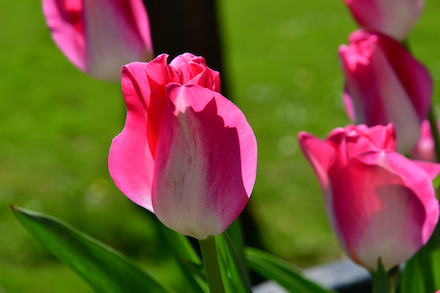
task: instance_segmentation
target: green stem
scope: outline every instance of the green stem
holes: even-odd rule
[[[398,266],[395,267],[386,272],[382,264],[381,259],[378,259],[377,272],[370,272],[372,277],[373,285],[373,293],[395,293],[398,285],[398,278],[399,270]]]
[[[431,129],[432,134],[435,144],[436,161],[439,162],[440,162],[440,138],[438,129],[435,115],[433,107],[431,105],[431,108],[428,117]]]
[[[207,239],[199,240],[200,247],[204,265],[205,267],[207,280],[210,291],[210,293],[225,293],[224,287],[221,275],[218,259],[217,251],[215,241],[215,236],[208,236]]]

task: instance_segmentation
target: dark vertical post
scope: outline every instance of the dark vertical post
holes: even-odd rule
[[[224,67],[217,9],[215,0],[143,0],[148,12],[155,54],[168,53],[171,59],[182,53],[189,52],[204,57],[209,67],[220,72],[222,92],[223,95],[230,98],[228,95],[226,76],[224,73]]]
[[[225,71],[221,39],[216,0],[143,0],[149,16],[154,50],[156,55],[163,53],[168,53],[171,59],[185,52],[190,52],[196,55],[204,57],[207,65],[211,68],[220,72],[221,84],[221,92],[223,96],[231,99],[228,80]],[[245,242],[253,246],[262,248],[263,246],[258,233],[258,228],[253,218],[252,213],[247,206],[239,217],[243,222]]]

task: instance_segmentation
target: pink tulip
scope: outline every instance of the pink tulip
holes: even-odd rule
[[[424,0],[402,0],[398,1],[394,0],[343,0],[350,10],[360,27],[367,29],[379,31],[395,38],[400,41],[405,40],[409,34],[419,17],[424,7]]]
[[[351,34],[349,38],[349,46],[343,45],[339,46],[339,53],[342,66],[346,79],[345,93],[343,97],[346,109],[350,118],[360,124],[365,124],[369,126],[380,125],[386,125],[391,122],[395,125],[397,136],[397,147],[399,152],[408,153],[412,150],[419,136],[421,123],[426,118],[430,108],[432,93],[432,80],[426,68],[411,56],[405,48],[393,39],[382,34],[359,30]]]
[[[255,136],[241,111],[231,102],[220,94],[220,81],[218,72],[212,70],[207,67],[203,58],[187,53],[177,57],[167,66],[167,55],[161,55],[149,63],[130,63],[122,68],[122,90],[127,107],[127,116],[124,129],[112,142],[109,157],[109,168],[110,174],[118,188],[131,200],[154,213],[168,227],[180,233],[200,239],[221,234],[237,217],[246,205],[254,185],[256,174],[257,149]]]
[[[141,0],[42,0],[42,6],[44,15],[54,41],[65,56],[78,68],[96,78],[106,81],[120,82],[120,70],[122,65],[135,61],[148,61],[152,59],[153,51],[148,18],[145,8]]]
[[[421,129],[421,133],[418,141],[412,152],[412,155],[414,159],[433,162],[437,162],[437,158],[435,148],[435,144],[434,139],[432,135],[430,124],[428,120],[425,120],[422,124]],[[437,124],[438,129],[440,130],[440,121]]]
[[[429,239],[437,223],[439,216],[439,206],[431,180],[440,172],[440,165],[426,162],[412,161],[395,151],[396,145],[394,130],[391,124],[387,126],[377,126],[369,128],[364,125],[355,126],[351,125],[344,128],[337,128],[323,141],[305,132],[299,133],[299,143],[305,155],[314,169],[320,184],[329,221],[343,249],[354,261],[372,271],[376,271],[378,258],[381,258],[384,268],[388,270],[413,256]]]

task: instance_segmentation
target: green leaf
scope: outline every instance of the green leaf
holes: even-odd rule
[[[402,275],[400,286],[400,293],[414,293],[425,292],[425,285],[423,281],[422,269],[418,260],[418,256],[415,256],[406,263],[404,271]]]
[[[228,292],[239,293],[252,293],[251,285],[247,276],[247,273],[239,256],[232,241],[229,236],[226,230],[223,234],[216,236],[217,244],[218,252],[219,250],[220,263],[224,279],[225,287],[229,287],[226,285],[229,281],[231,284],[229,285],[230,291],[226,289]],[[229,280],[225,280],[226,278]]]
[[[96,240],[56,218],[24,209],[15,206],[11,206],[14,214],[27,230],[47,249],[60,260],[70,267],[90,285],[95,292],[104,293],[149,292],[160,293],[172,292],[157,281],[114,249]]]
[[[401,293],[407,293],[436,292],[440,287],[440,225],[437,225],[436,229],[427,244],[414,256],[407,262],[401,279],[400,290]]]
[[[245,251],[249,267],[256,272],[267,279],[272,279],[289,291],[293,293],[324,293],[335,292],[323,288],[309,280],[308,280],[301,275],[300,270],[290,263],[271,254],[254,248],[248,247]]]
[[[200,258],[189,241],[187,237],[170,229],[163,225],[161,225],[164,234],[170,247],[174,254],[177,262],[182,272],[185,276],[188,283],[194,293],[205,293],[209,292],[208,286],[204,278],[205,277],[202,272],[203,267],[202,262]]]
[[[240,216],[227,228],[226,233],[229,237],[232,242],[237,253],[242,263],[243,263],[245,259],[244,248],[244,242],[241,224]]]
[[[167,239],[169,244],[172,248],[176,255],[181,258],[191,262],[197,265],[202,265],[202,261],[197,253],[191,244],[186,236],[176,232],[172,230],[161,224],[162,229],[164,234]]]
[[[221,272],[222,278],[226,293],[236,293],[237,287],[233,279],[232,278],[230,270],[228,268],[228,263],[226,254],[225,250],[225,246],[222,240],[218,238],[220,237],[219,236],[220,235],[216,236],[216,244],[218,253],[220,270]]]
[[[440,247],[431,247],[431,243],[429,243],[424,247],[413,257],[407,262],[402,276],[400,288],[400,293],[436,292],[436,290],[440,289]]]
[[[437,190],[440,186],[440,172],[433,180],[432,182],[435,189]]]
[[[381,259],[382,258],[379,258],[377,264],[377,271],[375,272],[370,272],[372,277],[373,283],[373,293],[390,293],[390,288],[387,274],[384,269]]]

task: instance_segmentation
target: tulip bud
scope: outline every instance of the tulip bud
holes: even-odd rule
[[[43,0],[42,5],[44,15],[54,41],[65,56],[79,69],[94,77],[105,81],[120,82],[120,70],[122,65],[135,61],[148,61],[152,59],[153,51],[148,18],[146,10],[141,0],[67,0],[63,1],[55,0]]]
[[[254,185],[256,174],[257,150],[256,139],[242,112],[231,102],[220,94],[220,80],[218,72],[212,70],[207,67],[203,58],[187,53],[177,57],[167,66],[167,55],[161,55],[149,63],[134,62],[122,67],[122,90],[127,107],[127,116],[124,130],[112,140],[109,157],[109,168],[110,174],[118,188],[131,200],[154,213],[168,227],[182,234],[201,239],[221,234],[237,217],[246,205]]]
[[[421,129],[421,133],[418,141],[412,152],[413,159],[426,161],[433,162],[437,162],[437,157],[435,149],[435,142],[432,133],[430,124],[428,120],[424,120],[422,124]],[[437,127],[440,131],[440,122],[437,122]]]
[[[346,81],[345,91],[343,97],[345,106],[350,118],[360,124],[364,124],[368,126],[394,124],[397,135],[397,145],[398,151],[406,154],[411,152],[419,136],[421,123],[427,116],[431,105],[432,91],[432,81],[429,73],[423,65],[415,59],[411,55],[403,46],[393,39],[383,34],[359,30],[351,34],[349,38],[349,45],[340,45],[339,50],[339,55]]]
[[[401,41],[405,40],[420,16],[424,6],[424,0],[358,0],[343,0],[350,10],[350,11],[360,27],[381,32]]]
[[[439,203],[436,198],[432,181],[440,171],[440,164],[415,161],[410,160],[395,151],[396,144],[394,130],[391,124],[387,126],[377,126],[369,128],[363,125],[334,129],[324,141],[304,132],[299,133],[299,143],[306,157],[312,166],[319,180],[329,221],[343,249],[355,262],[371,271],[376,271],[379,257],[385,269],[388,270],[412,257],[430,238],[438,221],[439,215]]]

